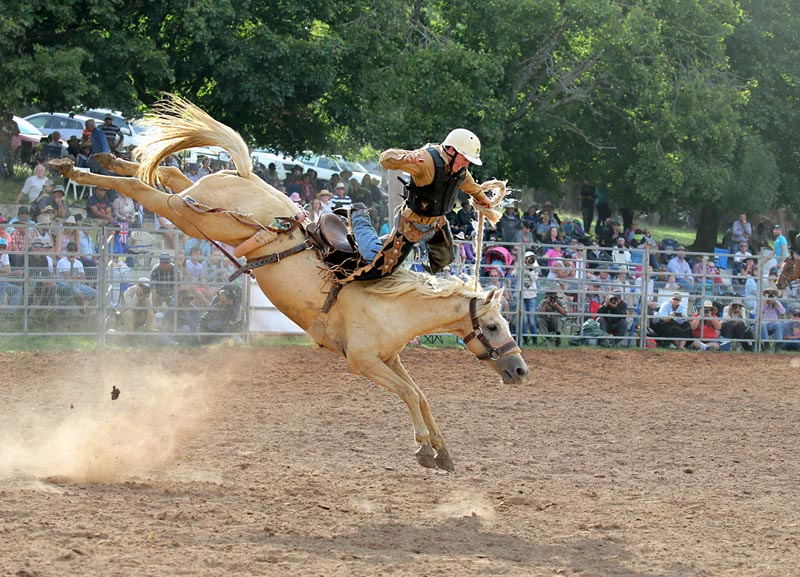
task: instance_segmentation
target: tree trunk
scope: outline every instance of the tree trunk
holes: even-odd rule
[[[714,203],[709,202],[702,206],[697,225],[695,242],[688,248],[692,251],[713,253],[716,245],[719,225],[721,215],[718,206]]]

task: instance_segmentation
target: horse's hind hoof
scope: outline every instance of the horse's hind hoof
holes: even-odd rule
[[[415,454],[417,460],[420,465],[426,468],[436,468],[437,465],[432,447],[429,445],[421,445]]]
[[[57,172],[66,177],[73,167],[73,163],[72,159],[64,157],[62,158],[50,160],[48,164]]]
[[[106,152],[99,152],[101,153],[96,153],[91,157],[99,163],[103,168],[111,170],[113,161],[117,158],[113,154]]]
[[[452,460],[446,448],[443,447],[437,451],[435,458],[436,467],[440,469],[444,470],[448,472],[454,472],[455,468]]]

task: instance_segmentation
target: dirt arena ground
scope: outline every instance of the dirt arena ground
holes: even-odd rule
[[[457,466],[454,475],[418,467],[407,409],[395,396],[347,372],[344,361],[310,346],[259,349],[243,347],[185,351],[0,354],[0,575],[17,577],[213,575],[340,576],[406,575],[621,576],[797,576],[800,572],[799,357],[716,353],[560,350],[525,352],[535,380],[530,386],[503,386],[466,351],[413,349],[404,354],[406,365],[428,396]],[[118,401],[110,398],[112,384],[122,389]]]

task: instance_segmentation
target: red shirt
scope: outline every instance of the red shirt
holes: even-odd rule
[[[693,336],[698,339],[703,340],[712,340],[718,338],[719,332],[713,325],[711,319],[707,319],[697,325],[697,326],[693,331]],[[700,315],[695,315],[693,316],[697,317]]]

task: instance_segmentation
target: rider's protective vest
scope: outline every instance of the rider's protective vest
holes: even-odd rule
[[[466,176],[466,167],[455,174],[449,174],[445,169],[444,159],[433,146],[426,149],[432,156],[435,167],[435,174],[431,183],[425,186],[417,186],[413,180],[407,185],[408,197],[406,201],[407,206],[417,214],[424,216],[440,216],[445,214],[453,208],[458,189]]]

